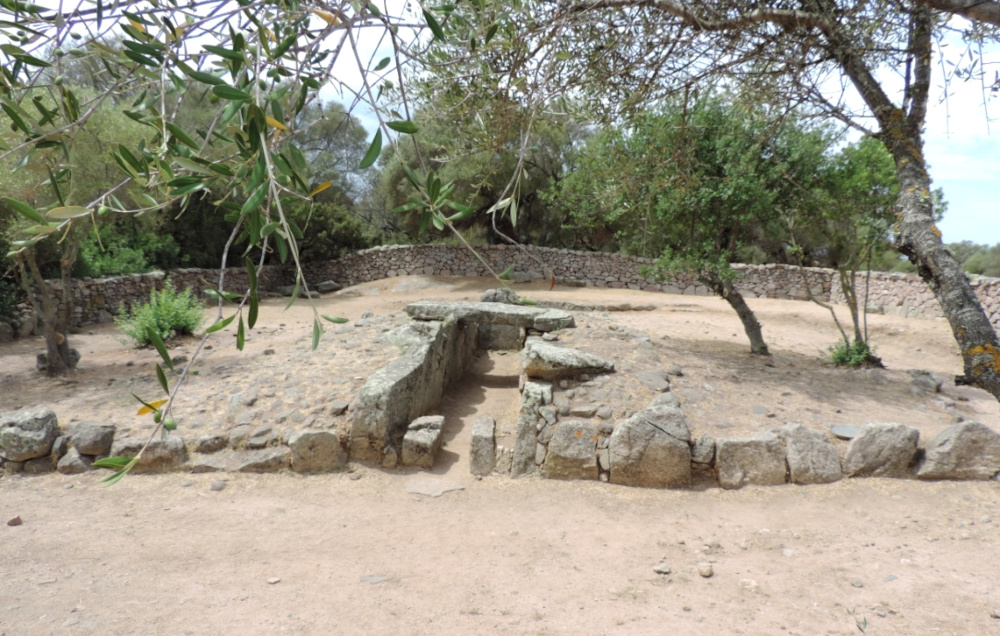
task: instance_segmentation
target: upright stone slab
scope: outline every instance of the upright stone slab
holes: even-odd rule
[[[543,477],[554,479],[597,479],[599,473],[596,454],[596,448],[598,436],[597,428],[591,423],[580,421],[564,421],[559,423],[548,445],[548,450],[542,472]]]
[[[11,462],[22,462],[32,459],[49,455],[54,442],[60,433],[55,412],[47,408],[0,414],[0,457]]]
[[[909,467],[917,451],[919,433],[917,429],[901,424],[869,424],[863,430],[850,444],[844,462],[844,473],[848,476],[905,477],[909,475]]]
[[[437,415],[420,417],[411,422],[403,439],[402,452],[402,462],[404,466],[412,466],[428,468],[432,468],[437,454],[441,446],[444,423],[444,417]]]
[[[538,430],[538,426],[544,419],[540,412],[541,407],[551,403],[552,399],[552,391],[551,384],[547,382],[526,381],[522,390],[521,408],[519,413],[516,437],[511,469],[511,477],[517,477],[534,472]]]
[[[785,483],[787,470],[784,446],[775,434],[769,432],[747,437],[720,439],[716,441],[716,465],[720,487],[727,489],[737,489],[749,484],[762,485],[779,485]]]
[[[186,460],[187,454],[185,445],[182,439],[178,437],[169,437],[165,439],[156,439],[149,443],[132,472],[164,472],[177,468]],[[146,438],[126,438],[113,441],[110,456],[127,456],[134,457],[141,451],[146,442]]]
[[[292,470],[299,473],[323,473],[343,470],[347,464],[347,455],[340,443],[339,437],[331,431],[303,430],[292,433],[287,443],[291,453],[290,460]]]
[[[774,431],[786,445],[786,455],[791,483],[808,484],[831,483],[839,480],[843,477],[838,450],[823,433],[798,425],[788,425]]]
[[[495,435],[496,423],[494,419],[486,416],[479,416],[474,421],[472,431],[470,449],[470,472],[475,475],[482,476],[488,475],[493,471],[496,461],[496,440]]]
[[[676,488],[689,486],[691,482],[691,465],[690,432],[682,412],[672,407],[659,406],[645,409],[637,413],[615,428],[609,439],[610,482],[617,484],[658,488]]]
[[[928,444],[924,460],[916,474],[920,479],[990,480],[1000,472],[1000,433],[978,422],[963,422],[947,428],[934,437]]]
[[[114,438],[116,427],[111,424],[105,424],[97,422],[81,422],[74,427],[71,434],[71,445],[78,450],[80,454],[97,456],[109,454]]]

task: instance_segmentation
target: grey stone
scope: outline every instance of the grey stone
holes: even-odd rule
[[[30,312],[22,316],[18,324],[18,337],[23,339],[29,337],[35,333],[38,321],[37,317],[34,312]]]
[[[52,461],[51,456],[47,455],[45,456],[26,460],[22,469],[25,474],[43,474],[51,472],[56,468]]]
[[[114,439],[116,429],[114,425],[95,422],[82,422],[73,427],[71,434],[71,445],[84,455],[108,455]]]
[[[539,408],[538,411],[539,415],[545,420],[546,424],[551,425],[555,424],[558,420],[558,411],[556,407],[551,405],[547,405]]]
[[[417,418],[410,424],[403,438],[402,453],[402,462],[404,466],[414,466],[432,468],[437,453],[441,446],[444,423],[444,417],[435,415]]]
[[[150,442],[132,472],[160,472],[170,470],[180,466],[185,460],[187,455],[183,440],[178,437],[169,437],[165,439],[156,439]],[[146,442],[146,438],[115,439],[109,455],[117,457],[124,456],[135,457],[142,449]]]
[[[229,437],[219,434],[203,435],[197,441],[192,444],[191,451],[198,453],[214,453],[222,450],[229,444]]]
[[[330,472],[343,470],[347,465],[347,454],[341,445],[338,436],[330,431],[298,431],[291,434],[288,440],[288,446],[291,451],[291,467],[293,471],[300,473],[307,473]]]
[[[534,461],[537,466],[541,466],[544,464],[547,454],[547,448],[544,444],[540,443],[536,443],[535,454]]]
[[[261,449],[273,444],[277,441],[277,435],[270,426],[264,425],[257,427],[251,432],[246,441],[246,447],[249,449]]]
[[[451,316],[461,322],[468,322],[480,324],[509,325],[534,329],[544,332],[574,327],[575,323],[572,315],[560,310],[502,303],[461,301],[457,302],[435,301],[418,301],[407,306],[405,310],[412,318],[419,320],[443,320]]]
[[[338,400],[330,403],[330,411],[331,415],[336,416],[341,415],[347,411],[350,406],[348,402]]]
[[[495,432],[496,424],[494,419],[486,416],[479,416],[474,420],[471,434],[470,455],[470,472],[475,475],[484,476],[492,472],[496,463],[496,445]]]
[[[538,410],[543,406],[552,403],[552,385],[547,382],[526,381],[522,390],[521,408],[519,412],[515,444],[512,460],[511,475],[516,477],[533,472],[535,467],[534,461],[538,432],[536,427],[540,418]]]
[[[480,325],[478,329],[477,346],[481,349],[493,351],[509,351],[520,350],[524,345],[526,334],[525,328],[516,326],[504,325]]]
[[[53,462],[57,462],[66,454],[70,447],[69,440],[69,436],[64,434],[57,437],[53,444],[50,454]]]
[[[0,457],[9,461],[21,462],[50,454],[54,441],[59,435],[58,421],[54,412],[46,407],[30,410],[0,414]]]
[[[259,398],[259,390],[256,388],[252,388],[245,391],[237,393],[231,400],[231,408],[236,409],[242,406],[245,407],[251,407],[255,405]]]
[[[316,286],[316,290],[321,293],[330,293],[338,291],[343,289],[343,286],[331,280],[327,280],[320,283]]]
[[[834,425],[830,427],[830,432],[839,439],[849,441],[854,439],[864,431],[864,427],[853,425]]]
[[[527,341],[521,355],[522,371],[529,377],[550,380],[574,376],[584,373],[595,373],[610,372],[614,370],[614,364],[595,355],[569,348],[561,347],[533,338]]]
[[[785,450],[779,438],[772,433],[763,433],[754,436],[739,438],[719,439],[716,443],[716,465],[720,486],[727,489],[740,488],[748,484],[765,485],[785,484],[787,472]]]
[[[596,415],[600,418],[606,420],[613,418],[614,411],[612,407],[608,405],[602,405],[596,410]]]
[[[214,454],[206,455],[198,453],[190,455],[185,467],[189,472],[199,474],[203,473],[224,472],[229,471],[233,464],[233,453],[229,452],[220,452]]]
[[[245,448],[248,439],[253,429],[250,425],[246,424],[237,426],[230,431],[229,440],[229,446],[234,449],[240,449]]]
[[[692,448],[692,462],[700,464],[710,464],[715,460],[716,442],[714,438],[707,434],[703,434],[698,439]]]
[[[508,287],[489,289],[484,291],[480,298],[480,302],[503,303],[520,305],[521,299],[519,295],[512,289]]]
[[[666,393],[662,393],[654,397],[649,403],[649,407],[655,407],[660,406],[676,408],[680,408],[681,403],[679,398],[675,393],[670,392]]]
[[[963,422],[944,429],[928,443],[924,460],[917,473],[918,477],[926,479],[990,480],[1000,472],[1000,434],[991,428],[977,422]]]
[[[666,371],[668,375],[679,377],[683,377],[684,373],[682,369],[679,365],[675,364],[668,367]]]
[[[215,480],[210,485],[210,491],[217,492],[221,491],[225,488],[227,484],[226,480]]]
[[[790,424],[775,431],[786,446],[786,457],[791,482],[798,484],[832,483],[842,478],[841,464],[838,451],[824,434],[800,425]]]
[[[57,462],[56,470],[62,474],[77,474],[86,472],[92,469],[92,458],[84,455],[81,455],[77,449],[71,447],[61,459]]]
[[[257,450],[238,451],[235,455],[235,463],[237,472],[258,473],[277,472],[287,467],[291,451],[285,447],[273,447]]]
[[[570,407],[569,415],[579,417],[593,417],[596,413],[598,407],[591,405],[581,405],[577,404]]]
[[[917,429],[900,424],[868,424],[863,432],[850,443],[844,462],[844,473],[849,476],[904,477],[908,475],[908,468],[916,453],[920,434]]]
[[[599,470],[595,453],[596,449],[597,431],[595,426],[587,422],[577,421],[563,421],[557,426],[548,446],[548,452],[542,472],[543,477],[554,479],[597,479]]]
[[[669,391],[671,386],[667,372],[662,370],[645,370],[636,374],[636,377],[642,385],[649,389],[660,393]]]
[[[0,343],[5,343],[13,341],[14,337],[14,331],[12,326],[7,322],[3,320],[0,320]]]
[[[667,407],[655,407],[640,411],[615,428],[609,439],[610,465],[610,482],[619,484],[638,486],[667,488],[688,486],[691,481],[691,467],[690,432],[681,410]]]
[[[911,382],[911,387],[916,394],[927,395],[934,394],[940,392],[943,383],[941,379],[932,373],[924,371],[916,371]]]

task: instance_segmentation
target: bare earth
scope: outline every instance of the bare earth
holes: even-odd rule
[[[462,384],[452,388],[443,403],[448,444],[433,472],[385,471],[356,465],[350,473],[305,477],[292,474],[136,475],[109,489],[96,485],[102,474],[0,477],[0,636],[28,634],[797,634],[803,636],[866,634],[1000,634],[1000,584],[995,570],[1000,553],[1000,483],[857,479],[824,486],[656,491],[603,484],[469,476],[467,438],[475,415],[494,416],[502,433],[517,414],[516,355],[483,355]],[[882,377],[825,366],[821,356],[837,335],[828,312],[807,303],[751,299],[774,355],[770,360],[751,357],[735,314],[720,299],[526,285],[516,289],[534,300],[656,306],[653,311],[579,312],[577,330],[561,335],[563,343],[614,359],[620,372],[609,381],[616,415],[649,399],[645,389],[627,380],[633,371],[679,365],[685,374],[673,383],[695,435],[734,436],[796,422],[825,431],[832,423],[901,422],[920,428],[924,441],[960,417],[1000,428],[1000,408],[986,393],[946,382],[942,393],[926,397],[910,393],[911,370],[928,370],[949,378],[962,367],[945,322],[870,316],[875,346],[888,367]],[[304,302],[283,313],[283,301],[269,301],[242,354],[224,333],[196,363],[178,410],[181,436],[228,430],[242,413],[281,429],[322,426],[345,430],[350,415],[334,417],[326,410],[330,400],[351,401],[365,378],[396,353],[379,335],[405,320],[398,310],[415,299],[476,299],[490,281],[410,277],[374,282],[317,300],[319,312],[351,318],[351,324],[329,328],[317,352],[308,351],[312,313]],[[32,371],[40,340],[0,345],[0,411],[48,404],[64,426],[87,420],[110,421],[137,436],[149,430],[148,416],[136,417],[132,391],[149,400],[160,397],[152,370],[156,353],[127,349],[112,326],[102,326],[73,337],[84,361],[69,380],[47,380]],[[234,400],[254,386],[261,395],[253,409],[235,409]],[[179,343],[173,354],[191,355],[194,341]],[[436,498],[410,492],[455,488]],[[709,579],[698,574],[706,562],[715,570]],[[218,479],[228,480],[221,492],[208,489]],[[4,525],[18,515],[23,525]]]

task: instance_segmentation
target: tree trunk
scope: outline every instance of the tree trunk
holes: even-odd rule
[[[714,275],[701,275],[700,280],[722,298],[728,302],[738,315],[751,345],[751,354],[768,356],[770,353],[762,335],[761,325],[741,294],[735,288],[731,282],[724,281]]]
[[[71,314],[71,295],[69,273],[72,263],[67,263],[67,258],[62,259],[63,307],[59,308],[59,300],[51,284],[45,281],[38,266],[33,253],[29,251],[24,255],[18,257],[22,284],[37,315],[41,318],[43,335],[46,345],[46,374],[50,376],[64,375],[76,366],[77,358],[72,355],[68,337],[69,321]],[[71,250],[70,254],[75,260],[75,250]]]
[[[841,289],[850,313],[854,330],[854,342],[862,342],[865,340],[862,334],[859,309],[856,291],[855,289],[856,271],[840,267],[838,273]]]

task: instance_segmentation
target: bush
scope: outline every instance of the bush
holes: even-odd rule
[[[864,367],[866,368],[883,366],[880,359],[874,355],[874,351],[865,341],[856,341],[850,344],[841,341],[829,348],[830,360],[836,366],[854,368]]]
[[[177,293],[169,279],[161,291],[151,290],[149,302],[129,311],[122,305],[119,309],[119,314],[115,319],[116,324],[137,347],[151,345],[148,333],[148,329],[155,329],[162,339],[166,340],[177,335],[192,334],[197,330],[203,319],[204,304],[194,298],[190,289]]]

